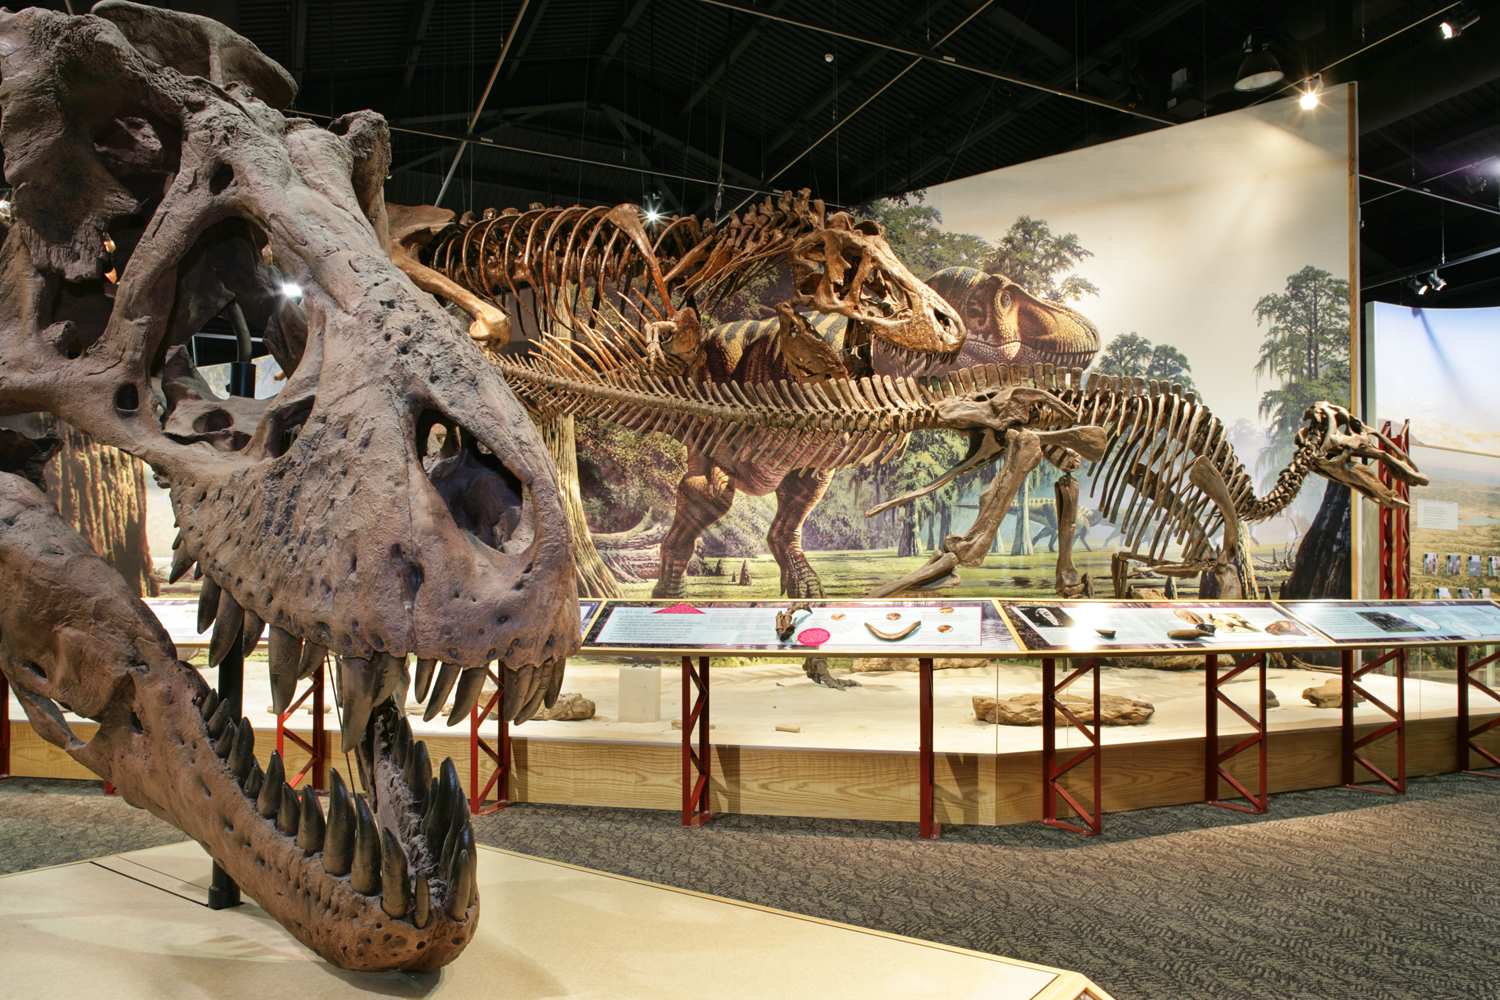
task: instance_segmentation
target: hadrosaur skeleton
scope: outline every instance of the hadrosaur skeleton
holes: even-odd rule
[[[408,657],[416,657],[418,696],[432,689],[429,718],[454,691],[454,719],[466,717],[494,660],[503,667],[505,716],[520,722],[557,698],[565,660],[580,642],[570,537],[550,460],[523,408],[457,321],[391,263],[381,189],[390,163],[385,121],[365,111],[323,127],[279,113],[295,93],[290,77],[245,39],[204,17],[111,1],[78,18],[38,9],[0,13],[0,139],[14,216],[0,252],[0,415],[46,410],[149,463],[169,490],[180,530],[173,558],[174,579],[198,566],[204,582],[199,624],[213,626],[211,662],[268,629],[272,688],[280,709],[294,684],[332,652],[343,747],[356,758],[363,795],[334,779],[326,817],[313,792],[293,793],[278,755],[258,763],[253,729],[184,662],[148,609],[55,513],[33,482],[51,446],[0,430],[0,664],[36,731],[195,840],[289,932],[340,968],[436,970],[461,953],[478,921],[475,836],[451,760],[437,769],[404,720]],[[289,380],[273,400],[218,399],[181,348],[206,320],[232,305],[259,325]],[[99,723],[87,740],[74,733],[64,710]],[[429,430],[448,429],[441,454],[427,454]],[[278,291],[286,281],[306,291],[299,306]]]

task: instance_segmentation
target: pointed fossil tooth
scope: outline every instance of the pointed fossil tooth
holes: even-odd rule
[[[390,829],[382,829],[382,909],[394,919],[404,918],[411,907],[412,895],[408,872],[408,859],[398,839]]]
[[[471,826],[471,819],[466,798],[460,790],[460,800],[456,802],[452,814],[448,831],[439,857],[440,871],[451,872],[453,863],[461,844],[463,830]]]
[[[230,755],[235,739],[237,726],[231,721],[226,723],[222,732],[214,741],[214,753],[221,758],[226,758]]]
[[[546,694],[546,687],[537,685],[531,696],[518,713],[513,723],[518,725],[531,719],[541,707]]]
[[[247,718],[243,718],[237,728],[235,740],[228,759],[230,769],[235,776],[243,781],[248,778],[254,761],[255,733]]]
[[[445,758],[439,769],[439,774],[436,780],[436,789],[432,797],[433,803],[425,819],[424,830],[430,849],[440,855],[452,816],[453,806],[462,791],[455,766],[451,758]]]
[[[449,881],[449,895],[445,908],[450,919],[456,921],[463,920],[469,907],[471,879],[467,877],[458,877]],[[461,852],[457,861],[456,866],[460,873],[467,872],[472,860],[468,852]]]
[[[297,834],[301,809],[297,795],[288,783],[283,780],[280,791],[280,805],[276,820],[277,829],[285,835],[292,837]]]
[[[426,879],[419,874],[415,880],[415,892],[412,909],[412,919],[415,926],[419,929],[425,928],[430,921],[431,909],[430,887]]]
[[[217,667],[231,651],[235,642],[240,635],[244,622],[244,612],[236,600],[226,589],[220,592],[219,605],[210,642],[209,659],[209,667]]]
[[[191,569],[195,562],[195,558],[186,547],[182,546],[174,550],[171,568],[168,580],[169,584],[175,584]]]
[[[220,601],[221,591],[219,587],[212,579],[205,576],[202,581],[197,614],[197,633],[201,635],[213,625],[217,614]]]
[[[301,680],[309,678],[324,662],[328,655],[327,647],[311,642],[305,642],[302,647],[300,658],[296,672],[297,679]]]
[[[254,611],[245,610],[243,621],[243,638],[242,651],[245,656],[249,656],[256,648],[265,630],[265,623]]]
[[[550,669],[545,694],[544,705],[550,709],[555,705],[559,696],[565,673],[565,662],[551,661],[544,666]]]
[[[284,714],[295,695],[299,664],[303,646],[302,640],[294,634],[273,626],[270,630],[267,653],[272,694],[273,712],[278,715]]]
[[[218,694],[214,690],[210,689],[207,694],[203,703],[200,708],[201,715],[205,722],[212,718],[217,708],[219,700]]]
[[[487,667],[478,667],[464,671],[457,684],[454,695],[454,707],[447,720],[447,725],[451,727],[466,719],[476,706],[481,694],[488,672]]]
[[[396,766],[404,773],[412,751],[413,738],[409,724],[403,716],[396,727],[392,747],[392,757]]]
[[[323,849],[326,825],[320,802],[315,790],[310,785],[303,790],[300,806],[300,815],[297,832],[297,845],[308,855]]]
[[[337,657],[339,682],[338,692],[342,722],[341,732],[342,742],[345,747],[352,747],[363,737],[375,704],[375,690],[376,672],[370,661],[357,657]]]
[[[476,893],[477,879],[477,850],[473,838],[472,828],[466,828],[457,848],[448,881],[449,895],[445,908],[449,918],[457,921],[463,919]]]
[[[340,876],[348,874],[352,860],[357,824],[350,794],[339,772],[330,769],[329,778],[329,802],[323,849],[323,869],[331,875]]]
[[[503,699],[503,717],[507,720],[513,720],[524,704],[528,696],[532,671],[531,667],[523,667],[517,670],[501,669],[500,674],[504,686]]]
[[[432,779],[432,770],[429,750],[425,741],[416,741],[409,756],[403,776],[415,799],[421,802],[428,792]]]
[[[225,699],[219,701],[213,715],[207,723],[207,732],[216,741],[224,731],[231,719],[229,701]]]
[[[426,699],[437,663],[435,659],[419,659],[416,662],[414,681],[414,694],[416,701],[421,702]]]
[[[440,713],[447,699],[450,692],[459,678],[463,667],[445,661],[440,666],[434,686],[423,715],[423,721],[430,721]]]
[[[285,774],[283,761],[278,751],[272,751],[268,760],[262,786],[257,799],[257,810],[262,817],[271,818],[277,815],[281,805],[281,787],[285,782]]]
[[[351,885],[357,891],[368,896],[378,895],[382,889],[381,868],[381,845],[379,834],[368,806],[363,796],[353,796],[356,815],[356,833],[351,870]]]
[[[245,781],[244,789],[247,799],[257,800],[264,785],[265,776],[260,767],[259,763],[252,756],[250,771]]]

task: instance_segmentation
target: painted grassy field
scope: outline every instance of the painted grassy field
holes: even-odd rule
[[[1453,598],[1458,598],[1457,588],[1466,587],[1478,592],[1481,587],[1489,587],[1500,595],[1500,578],[1488,575],[1468,576],[1467,556],[1481,555],[1481,573],[1488,571],[1488,556],[1500,556],[1500,488],[1493,484],[1434,477],[1429,485],[1416,493],[1421,499],[1458,502],[1459,506],[1459,526],[1457,531],[1412,528],[1412,596],[1416,598],[1433,598],[1437,587],[1448,587]],[[1423,553],[1437,553],[1439,574],[1423,573]],[[1445,573],[1449,553],[1465,557],[1458,576]],[[1471,523],[1475,521],[1491,521],[1495,523]]]

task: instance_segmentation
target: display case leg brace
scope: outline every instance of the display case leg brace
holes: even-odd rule
[[[1342,679],[1342,785],[1346,788],[1390,795],[1404,795],[1406,791],[1406,752],[1404,701],[1404,688],[1406,677],[1406,658],[1404,650],[1394,649],[1356,669],[1354,665],[1355,650],[1341,651]],[[1394,709],[1360,686],[1358,680],[1393,660],[1396,668],[1397,695]],[[1354,735],[1354,710],[1357,696],[1365,699],[1390,717],[1391,721],[1374,732],[1358,739]],[[1392,733],[1397,737],[1396,775],[1393,779],[1360,753],[1362,749]],[[1356,784],[1356,764],[1373,774],[1385,787]]]
[[[1496,767],[1500,767],[1500,757],[1477,745],[1475,738],[1500,726],[1500,716],[1476,728],[1470,728],[1470,690],[1476,689],[1495,701],[1500,703],[1500,694],[1473,676],[1473,671],[1500,660],[1500,652],[1470,662],[1470,646],[1461,646],[1456,649],[1458,679],[1457,744],[1458,752],[1457,769],[1466,774],[1500,779],[1500,773],[1472,769],[1470,765],[1471,754],[1477,754]]]
[[[286,712],[277,715],[276,738],[276,751],[285,761],[285,741],[289,739],[309,754],[309,760],[288,783],[295,789],[305,777],[310,776],[311,787],[318,793],[325,792],[327,768],[326,735],[324,714],[325,700],[324,674],[326,658],[311,675],[309,687],[289,705]],[[287,731],[286,723],[311,696],[312,700],[312,730],[310,743],[294,732]]]
[[[919,837],[924,840],[938,840],[941,836],[941,826],[934,817],[935,792],[935,754],[933,732],[933,704],[934,666],[932,657],[920,657],[919,661],[919,740],[920,796]]]
[[[469,808],[472,815],[489,815],[510,805],[509,784],[511,754],[508,724],[501,709],[504,695],[504,683],[501,672],[485,667],[497,688],[495,695],[485,703],[482,710],[478,704],[471,710],[470,729],[470,787]],[[482,750],[495,765],[495,771],[483,787],[479,787],[479,755]],[[481,737],[481,727],[492,711],[497,718],[497,737],[493,746]],[[493,789],[497,800],[493,808],[483,808],[484,801]]]
[[[1205,655],[1206,699],[1205,742],[1205,803],[1251,814],[1264,814],[1268,809],[1266,653],[1259,653],[1249,657],[1221,676],[1218,669],[1218,656],[1212,652]],[[1224,686],[1252,667],[1259,667],[1259,718],[1254,718],[1224,693]],[[1221,702],[1252,727],[1253,732],[1226,751],[1219,753],[1219,706]],[[1225,765],[1232,759],[1253,748],[1258,747],[1258,794],[1254,794],[1241,782],[1228,772]],[[1245,804],[1221,800],[1219,790],[1221,778],[1245,799]]]
[[[711,820],[714,814],[709,809],[711,772],[709,704],[710,657],[699,657],[699,666],[695,671],[691,656],[682,656],[682,826],[687,827],[701,827]],[[697,747],[693,747],[695,727],[697,731]]]
[[[1089,836],[1102,833],[1102,774],[1099,658],[1090,658],[1070,673],[1059,683],[1056,678],[1056,659],[1047,658],[1042,660],[1043,710],[1043,822],[1047,825]],[[1094,725],[1090,728],[1059,699],[1062,691],[1086,674],[1092,676]],[[1091,758],[1093,763],[1093,811],[1086,810],[1062,783],[1062,779],[1078,765]],[[1055,719],[1059,713],[1088,741],[1089,746],[1058,764]],[[1074,810],[1083,825],[1058,819],[1057,800],[1059,796]]]

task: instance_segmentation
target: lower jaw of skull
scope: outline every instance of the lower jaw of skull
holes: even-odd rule
[[[303,789],[292,790],[283,760],[272,750],[263,768],[254,755],[255,736],[247,720],[232,721],[226,708],[190,666],[176,661],[139,685],[125,725],[102,724],[97,736],[73,755],[115,784],[127,800],[168,820],[199,842],[243,891],[299,940],[338,968],[356,971],[435,971],[453,960],[466,946],[478,924],[477,853],[468,805],[450,758],[434,773],[425,743],[413,739],[409,726],[392,700],[378,706],[354,750],[366,776],[366,793],[352,792],[332,770],[326,808],[303,775]]]

